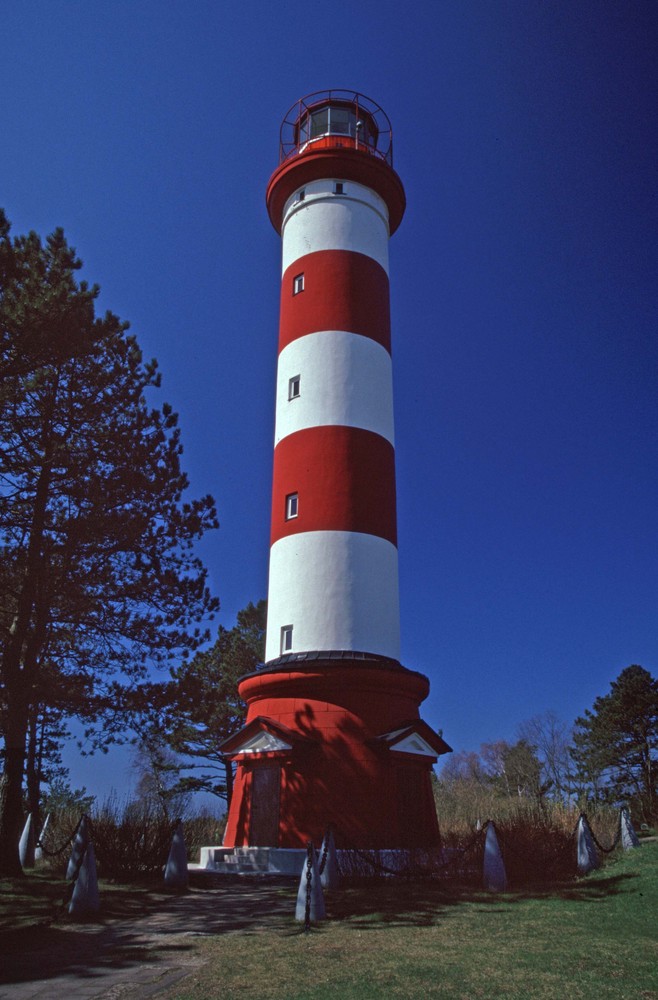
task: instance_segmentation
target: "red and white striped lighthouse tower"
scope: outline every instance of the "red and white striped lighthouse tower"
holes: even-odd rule
[[[266,654],[266,668],[241,680],[240,691],[248,706],[246,727],[224,744],[224,752],[239,763],[224,844],[302,848],[308,839],[319,841],[328,823],[335,825],[338,847],[391,849],[435,845],[438,832],[430,784],[431,765],[450,747],[419,718],[419,706],[430,689],[425,676],[400,666],[400,646],[391,343],[389,307],[388,240],[402,220],[406,202],[402,183],[392,167],[391,124],[377,104],[352,91],[320,91],[296,103],[284,120],[281,135],[281,161],[266,190],[269,217],[282,238],[282,273]]]

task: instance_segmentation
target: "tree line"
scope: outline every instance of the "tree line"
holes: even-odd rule
[[[515,742],[502,740],[483,744],[478,751],[456,753],[445,762],[436,785],[436,793],[440,808],[472,817],[502,802],[521,802],[542,808],[549,802],[584,810],[602,805],[628,804],[637,818],[649,824],[658,820],[658,681],[640,665],[631,665],[622,671],[605,695],[596,698],[594,705],[571,725],[567,725],[553,712],[546,712],[521,724]]]

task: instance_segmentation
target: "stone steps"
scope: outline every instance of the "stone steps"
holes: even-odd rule
[[[240,847],[228,848],[211,846],[201,848],[199,866],[189,866],[192,871],[205,870],[216,874],[235,875],[260,875],[271,874],[298,875],[302,868],[306,854],[305,850],[258,847]]]

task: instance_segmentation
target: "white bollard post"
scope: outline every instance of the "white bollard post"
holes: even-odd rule
[[[50,813],[48,813],[38,838],[37,844],[35,850],[35,859],[40,861],[43,857],[43,839],[50,820]]]
[[[296,905],[295,920],[307,923],[307,930],[310,924],[326,919],[326,913],[322,888],[319,875],[317,861],[313,845],[309,842],[307,850],[307,860],[302,869]]]
[[[486,829],[483,869],[483,881],[485,889],[495,892],[504,892],[507,888],[507,876],[493,822],[488,822]]]
[[[621,831],[621,840],[623,849],[628,850],[641,846],[630,817],[629,810],[625,807],[621,809],[620,817]]]
[[[580,873],[585,874],[599,867],[599,862],[590,827],[586,817],[582,814],[578,821],[577,832],[577,866]]]
[[[174,833],[170,850],[164,873],[164,882],[167,887],[180,890],[188,889],[188,862],[182,821],[179,820]]]
[[[320,877],[320,882],[323,889],[331,891],[338,889],[340,882],[340,876],[338,868],[336,848],[332,825],[327,828],[320,855],[321,859],[324,859],[324,865]]]
[[[89,825],[87,816],[83,815],[79,824],[73,840],[72,850],[66,873],[66,879],[69,881],[76,878],[81,865],[85,851],[90,841]]]
[[[29,813],[19,842],[19,857],[22,868],[33,868],[35,861],[35,833],[33,821],[31,812]]]
[[[84,917],[98,912],[100,905],[95,857],[93,845],[90,840],[85,850],[68,908],[69,915],[78,918]]]

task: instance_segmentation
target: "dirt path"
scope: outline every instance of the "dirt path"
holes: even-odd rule
[[[294,911],[297,886],[230,878],[225,885],[207,889],[193,889],[181,896],[164,898],[158,911],[137,919],[83,924],[55,924],[41,928],[32,928],[0,936],[0,1000],[143,1000],[160,995],[198,968],[201,961],[195,953],[194,938],[199,936],[235,933],[289,925]]]

